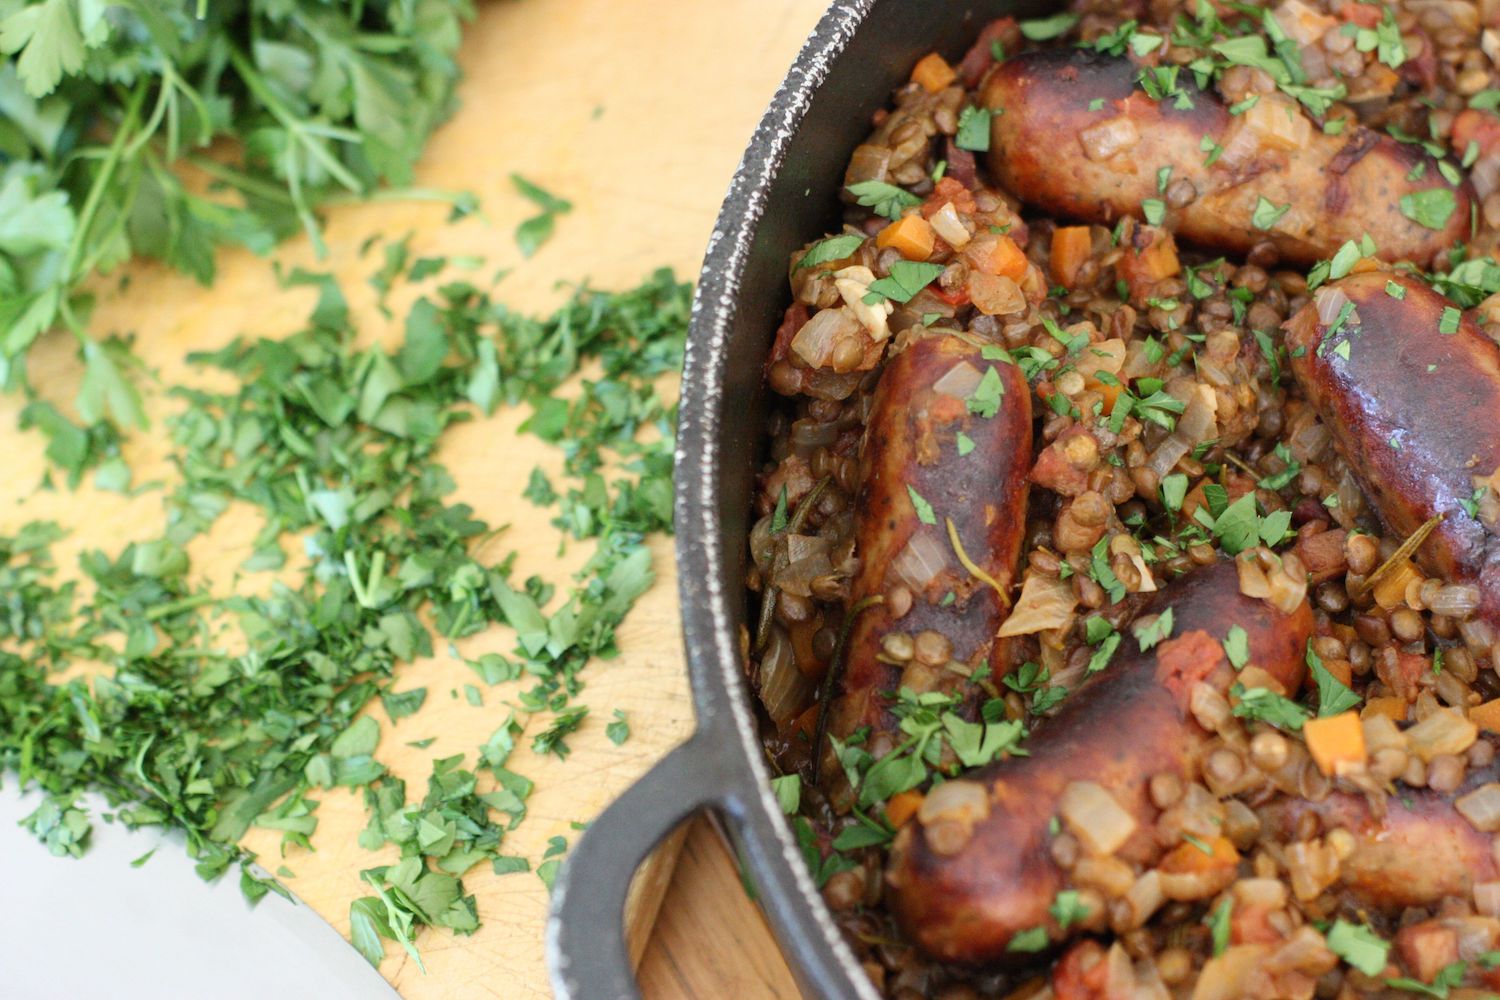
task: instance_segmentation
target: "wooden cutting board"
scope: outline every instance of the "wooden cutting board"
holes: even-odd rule
[[[338,208],[327,219],[328,260],[316,261],[306,240],[294,240],[275,255],[286,265],[319,268],[340,276],[363,334],[388,341],[399,337],[398,324],[381,317],[365,280],[379,263],[357,251],[371,234],[397,239],[410,231],[413,255],[483,255],[492,269],[513,266],[498,295],[513,307],[542,312],[560,300],[556,282],[585,279],[603,288],[628,287],[661,263],[693,278],[720,200],[755,123],[822,9],[822,0],[653,0],[496,0],[483,4],[464,41],[462,109],[432,140],[416,184],[478,193],[486,218],[449,226],[442,206],[390,201]],[[528,820],[507,840],[507,851],[538,861],[550,836],[577,837],[573,822],[585,822],[692,729],[692,709],[683,666],[670,539],[653,542],[658,580],[620,630],[621,657],[589,666],[584,700],[592,711],[564,763],[518,750],[512,766],[538,781]],[[115,278],[101,283],[93,330],[133,334],[148,372],[150,430],[133,434],[125,452],[138,483],[170,479],[163,420],[174,408],[156,389],[204,378],[184,366],[187,351],[216,348],[238,333],[277,337],[296,330],[311,308],[311,294],[278,289],[270,264],[243,251],[227,251],[212,289],[156,265],[132,265],[123,291]],[[695,827],[641,972],[649,996],[793,996],[790,981],[715,832]],[[496,875],[478,869],[465,877],[485,925],[470,938],[430,932],[420,939],[426,976],[396,948],[380,969],[407,998],[505,997],[509,1000],[549,996],[541,942],[548,893],[534,874]],[[530,470],[538,464],[557,480],[561,454],[515,431],[524,413],[510,412],[452,429],[441,456],[458,481],[458,497],[491,523],[511,526],[486,552],[497,559],[514,548],[520,577],[536,572],[559,582],[588,555],[575,544],[561,557],[550,514],[519,499]],[[14,430],[22,400],[0,397],[0,534],[38,517],[58,520],[73,532],[55,551],[64,567],[88,547],[115,551],[129,538],[155,536],[164,524],[161,490],[128,498],[91,488],[33,493],[44,472],[41,435]],[[495,728],[518,691],[503,686],[486,690],[484,709],[456,696],[472,672],[447,655],[404,666],[402,688],[426,685],[431,693],[422,711],[392,726],[384,717],[380,758],[410,784],[422,788],[434,757],[473,752]],[[357,872],[389,859],[356,846],[365,811],[354,793],[323,792],[314,850],[278,855],[279,834],[253,830],[246,842],[273,868],[284,863],[297,873],[289,885],[305,902],[346,933],[348,902],[364,893]],[[250,549],[259,518],[232,508],[213,533],[190,548],[196,571],[222,594]],[[575,204],[533,260],[522,261],[510,233],[533,210],[510,186],[515,170]],[[80,373],[69,338],[53,335],[32,354],[32,380],[42,396],[69,411]],[[631,919],[648,927],[672,867],[663,856],[645,880]],[[464,655],[509,650],[512,636],[499,627],[459,644]],[[617,748],[603,734],[615,708],[628,713],[633,736]],[[427,736],[437,740],[423,752],[404,745]],[[263,587],[268,581],[251,575],[234,586]]]

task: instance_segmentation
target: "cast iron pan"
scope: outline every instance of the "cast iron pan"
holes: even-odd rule
[[[576,845],[555,884],[545,946],[558,1000],[606,1000],[638,996],[623,934],[624,903],[631,878],[650,849],[691,814],[710,807],[726,821],[756,895],[806,996],[876,998],[876,993],[833,924],[770,790],[740,650],[740,632],[746,621],[744,566],[753,481],[761,446],[762,363],[788,298],[787,259],[791,251],[838,227],[835,196],[850,152],[869,132],[870,118],[923,54],[936,49],[956,60],[987,20],[1013,12],[1032,17],[1048,3],[1011,0],[849,0],[832,4],[794,63],[745,152],[708,244],[695,300],[684,373],[675,480],[675,521],[685,638],[698,730],[601,815]]]

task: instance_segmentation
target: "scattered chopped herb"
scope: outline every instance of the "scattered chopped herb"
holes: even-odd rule
[[[1210,929],[1214,956],[1222,955],[1227,948],[1231,939],[1231,917],[1233,906],[1233,896],[1226,896],[1209,914],[1205,919]]]
[[[1019,931],[1011,939],[1006,947],[1007,952],[1033,953],[1045,950],[1051,944],[1045,927],[1038,926]]]
[[[911,501],[919,519],[924,524],[933,525],[937,524],[935,513],[930,503],[917,492],[909,483],[906,488]]]
[[[517,173],[512,173],[510,177],[513,184],[521,195],[539,207],[539,213],[523,221],[515,230],[515,240],[524,257],[530,258],[552,235],[557,217],[572,211],[572,203],[553,194]]]
[[[1174,623],[1173,609],[1169,608],[1150,619],[1135,624],[1132,629],[1142,651],[1149,650],[1171,636]]]
[[[1278,206],[1262,196],[1259,197],[1251,218],[1252,225],[1256,228],[1262,230],[1270,230],[1289,212],[1291,207],[1290,203]]]
[[[1076,14],[1065,12],[1043,18],[1020,21],[1019,27],[1024,37],[1032,41],[1043,41],[1058,38],[1067,33],[1077,22],[1079,18]]]
[[[1235,624],[1230,626],[1222,643],[1227,658],[1234,669],[1238,670],[1243,668],[1249,661],[1250,655],[1248,633],[1242,626]]]
[[[987,152],[990,148],[992,111],[971,106],[964,108],[960,115],[954,141],[958,148],[975,152]]]
[[[1422,226],[1435,230],[1443,229],[1456,208],[1456,197],[1452,188],[1440,187],[1412,193],[1400,197],[1399,206],[1403,215]]]
[[[859,205],[871,208],[878,214],[894,220],[900,219],[903,209],[920,204],[921,199],[899,187],[884,182],[871,180],[859,182],[847,186],[847,190],[855,196]]]
[[[801,269],[848,258],[863,244],[865,238],[857,234],[845,234],[826,238],[812,245],[803,256],[797,265],[797,269]]]
[[[934,263],[899,260],[891,263],[889,276],[877,280],[869,286],[869,291],[864,297],[864,302],[872,305],[888,299],[897,302],[905,303],[939,276],[945,270],[943,265]]]
[[[1306,710],[1296,703],[1266,688],[1247,688],[1236,682],[1231,688],[1231,695],[1238,699],[1232,711],[1236,717],[1263,721],[1282,729],[1298,731],[1309,716]]]

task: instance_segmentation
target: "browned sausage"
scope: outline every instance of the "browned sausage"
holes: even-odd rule
[[[1468,899],[1475,884],[1500,878],[1489,835],[1476,829],[1454,809],[1453,799],[1496,779],[1495,768],[1472,769],[1463,787],[1452,797],[1399,785],[1396,794],[1383,799],[1383,812],[1374,808],[1364,796],[1337,792],[1317,803],[1298,798],[1284,798],[1261,811],[1267,833],[1284,842],[1292,840],[1300,818],[1308,812],[1319,817],[1323,831],[1343,827],[1355,836],[1355,849],[1340,865],[1339,884],[1360,906],[1393,914],[1407,907],[1430,907],[1450,896]]]
[[[981,101],[994,111],[989,162],[995,177],[1015,195],[1047,212],[1107,224],[1126,214],[1142,217],[1142,201],[1161,198],[1158,170],[1171,167],[1169,183],[1190,182],[1198,194],[1186,207],[1166,210],[1165,225],[1190,242],[1241,254],[1269,238],[1287,262],[1307,264],[1333,255],[1343,243],[1370,234],[1380,258],[1428,265],[1437,253],[1470,236],[1473,195],[1467,180],[1455,187],[1442,177],[1438,162],[1421,148],[1353,124],[1338,135],[1326,135],[1289,96],[1263,94],[1248,111],[1232,116],[1219,96],[1199,89],[1186,69],[1175,78],[1184,98],[1151,99],[1138,85],[1141,68],[1128,60],[1077,48],[1029,52],[1005,61],[988,76]],[[1402,213],[1402,197],[1436,189],[1452,191],[1452,212],[1428,218],[1440,227],[1430,229]],[[1266,230],[1251,222],[1262,197],[1274,207],[1291,206]],[[1216,148],[1224,150],[1212,165],[1205,164]]]
[[[876,390],[862,449],[863,478],[857,506],[856,550],[861,566],[851,586],[850,607],[883,597],[860,613],[849,636],[841,694],[834,708],[830,731],[842,737],[867,724],[878,731],[891,728],[890,697],[903,685],[922,691],[951,686],[959,677],[947,668],[925,668],[914,662],[905,669],[878,660],[883,638],[894,631],[914,636],[929,629],[940,633],[952,642],[951,660],[974,668],[988,657],[1006,609],[999,592],[963,567],[946,528],[950,518],[966,555],[1006,591],[1015,575],[1025,528],[1032,434],[1031,393],[1023,373],[1011,362],[984,359],[982,347],[956,335],[936,334],[915,339],[888,362]],[[996,378],[1001,390],[993,415],[986,416],[984,403]]]
[[[1084,685],[1024,744],[1030,756],[1007,759],[935,788],[919,813],[897,836],[887,872],[895,910],[906,932],[928,953],[945,961],[982,962],[1003,958],[1014,935],[1029,928],[1049,927],[1055,940],[1060,932],[1047,913],[1066,877],[1049,854],[1050,826],[1065,787],[1077,780],[1103,785],[1137,820],[1137,831],[1120,855],[1150,865],[1163,849],[1151,835],[1157,814],[1148,797],[1148,781],[1156,774],[1194,775],[1205,736],[1186,708],[1189,691],[1199,681],[1229,671],[1221,643],[1232,625],[1239,624],[1249,634],[1251,658],[1291,694],[1301,685],[1306,644],[1314,625],[1310,607],[1304,602],[1292,616],[1240,593],[1234,563],[1225,562],[1185,577],[1159,593],[1146,611],[1174,610],[1174,636],[1144,654],[1129,637],[1113,665]],[[947,800],[965,803],[968,812],[939,812],[933,799],[941,793]]]
[[[1481,589],[1479,615],[1500,626],[1500,541],[1494,529],[1464,508],[1475,499],[1476,481],[1495,476],[1500,458],[1500,347],[1426,284],[1411,276],[1374,271],[1350,276],[1323,288],[1287,325],[1287,345],[1296,379],[1334,436],[1335,444],[1390,531],[1405,537],[1437,514],[1446,518],[1417,552],[1426,571],[1447,580],[1475,584]],[[1340,325],[1337,320],[1345,302],[1353,306]],[[1487,518],[1487,504],[1472,509]]]

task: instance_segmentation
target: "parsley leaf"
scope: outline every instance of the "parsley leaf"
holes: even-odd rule
[[[921,204],[921,199],[899,187],[885,182],[870,180],[848,185],[846,189],[855,196],[859,205],[871,208],[878,214],[894,220],[901,218],[903,209]]]
[[[826,238],[813,244],[798,262],[797,270],[847,258],[863,244],[865,238],[857,234],[843,234]]]
[[[975,152],[987,152],[990,148],[992,111],[967,105],[960,114],[954,141],[958,148]]]
[[[1338,919],[1326,935],[1327,947],[1351,966],[1370,976],[1378,975],[1387,965],[1390,944],[1379,937],[1367,926]]]

